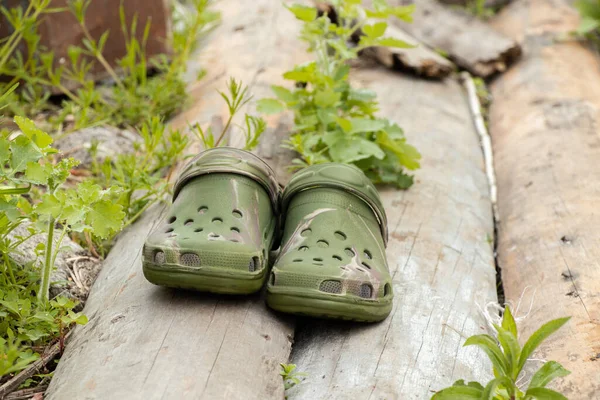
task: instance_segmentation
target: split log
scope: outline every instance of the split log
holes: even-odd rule
[[[260,295],[233,297],[181,292],[153,286],[144,279],[141,268],[141,249],[147,235],[162,218],[165,207],[158,207],[149,212],[122,234],[107,258],[102,271],[93,287],[84,311],[91,320],[86,326],[76,328],[47,392],[46,399],[122,399],[151,399],[160,398],[183,399],[282,399],[284,395],[279,363],[288,362],[294,327],[292,318],[277,316],[267,309]],[[215,89],[225,90],[225,84],[230,75],[249,85],[249,91],[258,98],[270,95],[270,84],[283,84],[282,73],[308,57],[297,40],[299,25],[290,12],[268,0],[255,1],[231,0],[214,4],[222,13],[223,22],[207,40],[190,70],[199,65],[207,69],[208,75],[192,89],[194,105],[172,122],[176,126],[185,126],[189,123],[221,125],[227,116],[227,107]],[[291,125],[291,118],[286,115],[268,120],[272,129],[261,145],[258,153],[267,159],[281,177],[285,176],[284,166],[290,163],[289,152],[280,149],[278,142]],[[231,144],[236,145],[244,139],[234,130]]]
[[[443,5],[434,0],[390,0],[390,4],[398,5],[415,3],[415,10],[412,23],[395,20],[395,24],[417,39],[432,48],[442,50],[448,54],[450,59],[473,74],[482,77],[488,77],[503,70],[520,56],[521,50],[517,43],[496,31],[475,17]]]
[[[387,212],[391,234],[387,252],[395,292],[394,307],[391,315],[379,324],[361,325],[342,323],[308,321],[297,333],[292,358],[298,369],[308,374],[305,382],[288,391],[289,399],[424,399],[458,379],[488,381],[492,369],[484,354],[477,349],[461,347],[467,336],[486,332],[486,322],[480,311],[489,301],[496,301],[495,270],[491,244],[487,239],[494,235],[491,203],[482,154],[463,88],[452,78],[440,83],[404,77],[382,69],[358,71],[354,76],[356,82],[377,92],[383,115],[397,122],[404,128],[408,138],[423,154],[422,167],[417,173],[417,182],[407,191],[384,189],[380,192]]]
[[[425,78],[436,79],[441,79],[449,75],[454,69],[453,63],[441,55],[430,49],[425,45],[395,26],[389,25],[386,31],[386,37],[390,37],[401,40],[416,47],[403,49],[399,48],[382,47],[376,46],[364,50],[364,55],[373,58],[386,67],[412,73]]]
[[[600,203],[600,139],[598,131],[600,124],[600,61],[598,55],[579,43],[556,40],[577,26],[577,16],[567,0],[527,0],[510,5],[495,21],[496,28],[524,41],[524,59],[491,85],[493,101],[490,112],[490,129],[494,146],[498,184],[498,207],[502,217],[498,239],[498,261],[501,268],[506,298],[515,305],[523,295],[517,316],[524,317],[519,326],[525,338],[545,322],[558,317],[571,316],[571,321],[542,345],[533,358],[558,361],[573,373],[558,381],[555,388],[571,399],[600,399],[600,229],[600,215],[597,210]],[[531,365],[537,369],[542,365],[538,362]]]

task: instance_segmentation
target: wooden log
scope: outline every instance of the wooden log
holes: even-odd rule
[[[284,395],[279,363],[287,362],[291,347],[294,325],[291,318],[277,316],[267,309],[261,295],[232,297],[186,293],[153,286],[144,279],[141,269],[141,249],[145,238],[162,217],[164,208],[155,208],[122,234],[107,258],[103,269],[92,290],[84,311],[91,320],[88,324],[75,330],[48,390],[46,399],[151,399],[160,398],[183,399],[282,399]],[[185,126],[189,123],[221,125],[227,116],[226,105],[215,90],[224,90],[227,79],[231,76],[244,81],[257,98],[270,95],[270,85],[282,82],[281,74],[308,56],[296,39],[300,27],[290,12],[269,0],[254,1],[231,0],[214,3],[222,13],[223,22],[211,35],[190,68],[191,72],[199,65],[207,69],[208,75],[192,89],[194,104],[173,122],[173,126]],[[291,125],[290,117],[286,115],[268,120],[273,132],[266,134],[258,152],[274,166],[280,177],[286,177],[284,166],[290,163],[289,151],[280,150],[279,142]],[[234,129],[231,143],[237,145],[242,139]]]
[[[390,37],[401,40],[416,47],[406,49],[398,48],[380,47],[378,46],[366,49],[363,53],[364,56],[371,57],[386,67],[402,71],[406,71],[426,78],[435,79],[442,79],[449,75],[454,69],[453,63],[446,58],[432,50],[402,30],[390,24],[386,31],[386,37]]]
[[[600,140],[598,132],[600,121],[600,61],[598,55],[579,43],[556,40],[576,26],[578,17],[567,1],[529,0],[513,3],[495,22],[495,26],[516,38],[524,38],[524,59],[491,85],[493,100],[490,112],[490,129],[493,140],[498,182],[498,206],[502,219],[499,227],[498,256],[506,298],[515,305],[523,295],[518,316],[524,317],[520,324],[523,336],[527,336],[544,323],[558,317],[571,316],[573,320],[541,346],[533,358],[558,361],[573,373],[559,380],[555,387],[570,399],[600,399],[600,241],[600,215],[597,210],[600,203]],[[542,362],[532,363],[531,368],[539,368]]]
[[[381,189],[381,195],[387,211],[391,235],[387,251],[395,291],[394,308],[391,315],[380,324],[361,325],[342,323],[306,321],[297,333],[292,358],[298,369],[309,374],[305,382],[289,390],[288,399],[427,399],[436,391],[460,379],[488,381],[492,370],[484,354],[476,349],[462,347],[467,336],[486,332],[486,322],[480,311],[488,302],[496,300],[494,259],[490,242],[494,228],[482,153],[463,89],[455,79],[447,79],[441,83],[414,79],[381,69],[359,71],[353,78],[362,85],[376,91],[381,103],[381,114],[397,122],[404,128],[408,138],[423,154],[422,167],[417,173],[417,182],[407,191]]]
[[[397,5],[415,3],[414,21],[410,24],[396,19],[395,24],[420,41],[434,49],[440,49],[447,53],[454,62],[477,76],[488,77],[496,73],[504,71],[506,67],[518,58],[521,52],[519,45],[507,37],[497,32],[486,24],[475,17],[443,5],[434,0],[390,0],[390,4]]]

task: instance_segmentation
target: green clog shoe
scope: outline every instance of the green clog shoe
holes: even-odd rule
[[[269,278],[267,302],[271,308],[283,312],[321,317],[363,321],[377,321],[385,319],[391,313],[393,296],[391,279],[388,269],[385,251],[388,236],[386,214],[377,191],[368,178],[357,167],[332,163],[312,166],[301,171],[293,177],[283,193],[282,210],[285,220],[281,250]]]
[[[217,148],[202,152],[185,167],[175,184],[172,205],[165,218],[146,240],[143,251],[143,271],[147,280],[158,285],[219,293],[246,294],[258,291],[262,286],[268,274],[268,254],[277,237],[281,190],[271,168],[259,158],[248,152],[232,148]]]

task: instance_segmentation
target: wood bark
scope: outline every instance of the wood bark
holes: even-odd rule
[[[490,129],[494,146],[498,184],[498,207],[502,217],[498,239],[498,259],[507,300],[520,307],[518,313],[522,334],[526,337],[544,323],[557,317],[572,316],[571,321],[542,345],[533,358],[540,360],[556,360],[573,373],[559,380],[554,387],[571,399],[600,399],[600,213],[600,162],[600,63],[598,55],[579,43],[556,40],[577,26],[577,16],[567,0],[529,0],[513,3],[495,20],[495,27],[524,42],[524,59],[491,85],[493,100],[490,112]],[[543,365],[538,361],[530,363],[530,371]]]
[[[261,296],[228,297],[177,291],[153,286],[144,279],[141,269],[141,249],[147,235],[162,218],[165,207],[157,207],[122,234],[106,260],[102,271],[93,287],[84,311],[91,321],[75,330],[47,392],[46,399],[158,399],[282,399],[284,395],[279,363],[287,362],[291,347],[294,326],[293,319],[273,314],[266,306]],[[214,4],[222,13],[223,21],[207,40],[190,68],[190,76],[200,67],[206,68],[208,75],[192,88],[193,105],[173,122],[173,126],[185,127],[189,123],[211,124],[216,127],[222,126],[228,115],[226,105],[216,90],[224,91],[226,82],[230,76],[243,81],[257,98],[271,96],[270,85],[284,83],[280,75],[307,56],[297,39],[299,25],[287,9],[268,0],[251,2],[231,0]],[[289,114],[269,119],[271,132],[267,133],[258,151],[275,169],[284,180],[288,172],[283,168],[290,163],[290,152],[280,149],[280,141],[291,125]],[[243,141],[239,131],[233,129],[230,144],[237,145]]]
[[[422,167],[417,173],[416,183],[407,191],[384,189],[380,192],[387,211],[391,235],[387,253],[394,284],[395,297],[393,313],[380,324],[361,325],[345,323],[306,321],[297,333],[292,360],[299,370],[308,373],[307,381],[288,391],[289,399],[424,399],[458,379],[488,381],[491,369],[484,354],[475,348],[462,348],[467,336],[486,332],[486,323],[481,311],[488,302],[496,301],[495,270],[491,244],[487,239],[494,235],[490,198],[482,153],[463,89],[455,79],[447,79],[442,83],[412,79],[383,69],[358,71],[354,77],[359,84],[376,91],[381,104],[381,114],[399,123],[405,130],[409,141],[423,153]]]
[[[412,36],[434,49],[444,50],[456,64],[481,77],[488,77],[502,71],[519,57],[521,51],[519,45],[514,41],[496,31],[477,18],[466,13],[438,3],[436,0],[390,0],[390,4],[398,5],[415,3],[415,10],[412,23],[395,20],[395,24]]]
[[[390,37],[401,40],[416,47],[404,49],[400,48],[378,47],[378,46],[366,49],[363,53],[365,56],[373,58],[386,67],[415,74],[424,78],[441,79],[449,75],[454,69],[453,63],[444,57],[429,48],[397,27],[390,25],[386,30],[386,37]]]

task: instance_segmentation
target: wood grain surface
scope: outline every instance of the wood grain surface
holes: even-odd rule
[[[288,361],[294,330],[293,319],[273,314],[266,306],[261,295],[230,297],[169,290],[152,285],[144,279],[141,268],[141,249],[146,237],[163,216],[164,207],[157,207],[121,235],[108,257],[101,273],[93,287],[84,311],[91,320],[87,325],[76,329],[47,392],[47,399],[163,399],[283,399],[284,392],[279,363]],[[181,128],[193,123],[222,127],[228,115],[226,105],[216,90],[224,91],[229,76],[243,81],[257,98],[270,96],[270,84],[281,82],[281,74],[306,55],[297,39],[299,25],[285,8],[268,0],[249,2],[232,0],[215,3],[215,8],[222,12],[222,22],[206,41],[190,66],[191,73],[199,67],[206,68],[208,75],[191,89],[193,104],[170,125]],[[280,139],[285,136],[291,122],[288,114],[269,119],[270,130],[258,151],[276,170],[281,179],[286,179],[291,153],[280,148]],[[241,131],[233,129],[230,143],[236,145],[242,142]]]
[[[380,324],[364,325],[307,320],[297,332],[292,361],[308,376],[305,382],[289,391],[289,399],[428,399],[435,391],[452,384],[456,379],[489,380],[491,369],[484,354],[473,348],[462,348],[464,341],[471,334],[486,333],[486,323],[478,307],[484,308],[487,302],[496,300],[495,275],[492,247],[489,241],[493,234],[491,206],[481,150],[463,89],[454,79],[447,79],[442,83],[417,80],[381,69],[357,71],[354,77],[356,82],[377,92],[383,115],[397,122],[404,128],[409,141],[423,153],[422,167],[417,173],[416,184],[406,192],[389,189],[380,191],[387,211],[391,235],[387,253],[393,279],[395,295],[393,313]]]
[[[596,53],[576,42],[559,40],[578,23],[576,13],[567,0],[529,0],[513,3],[495,20],[495,26],[524,43],[524,59],[492,84],[493,101],[490,116],[490,132],[493,138],[498,184],[498,205],[501,217],[498,240],[498,255],[507,299],[516,305],[522,297],[519,315],[523,334],[527,336],[544,323],[557,317],[572,316],[571,321],[542,345],[533,359],[560,361],[572,374],[560,380],[554,387],[571,399],[600,399],[600,205],[600,63]],[[529,370],[541,367],[541,361],[531,361]]]

